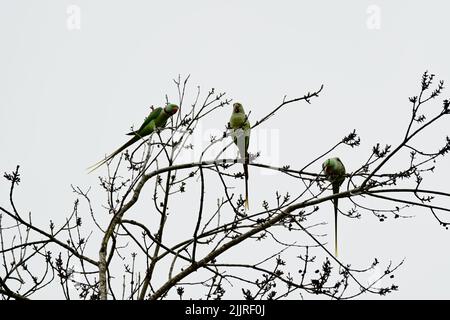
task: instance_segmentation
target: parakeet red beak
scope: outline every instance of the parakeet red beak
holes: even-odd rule
[[[177,107],[173,107],[172,114],[173,116],[176,112],[177,114],[177,112],[179,108]]]

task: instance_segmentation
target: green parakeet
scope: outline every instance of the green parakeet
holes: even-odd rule
[[[339,193],[339,189],[345,178],[346,171],[344,166],[340,159],[336,157],[325,160],[322,166],[325,175],[330,182],[333,190],[333,194]],[[337,223],[338,211],[338,198],[335,198],[334,201],[335,229],[335,255],[337,258],[338,252],[337,237],[337,227],[338,221]]]
[[[251,127],[246,115],[243,107],[241,103],[233,103],[233,111],[229,122],[229,126],[231,129],[231,135],[235,144],[237,145],[240,154],[243,159],[244,157],[243,168],[244,166],[245,189],[245,208],[248,209],[249,207],[248,194],[248,167],[249,159],[248,150],[250,138],[250,133]]]
[[[127,134],[133,136],[131,139],[119,148],[104,159],[95,164],[88,168],[89,173],[95,170],[101,166],[128,147],[137,141],[155,131],[156,128],[161,128],[165,127],[167,120],[177,112],[179,107],[174,104],[168,104],[163,108],[159,107],[153,110],[149,115],[144,121],[139,129],[135,131],[131,132]]]

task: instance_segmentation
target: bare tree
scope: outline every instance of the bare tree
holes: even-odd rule
[[[263,201],[259,211],[251,214],[245,211],[242,196],[234,192],[233,186],[244,180],[238,164],[241,159],[224,157],[225,151],[232,143],[226,126],[221,137],[212,137],[196,162],[177,163],[179,155],[195,147],[189,141],[201,122],[215,115],[218,110],[229,106],[231,101],[224,93],[216,93],[213,88],[203,95],[199,86],[191,101],[187,101],[188,79],[174,79],[178,94],[179,113],[169,121],[168,125],[107,164],[107,176],[98,178],[107,198],[103,210],[95,210],[89,189],[72,186],[76,199],[72,212],[59,228],[51,220],[48,226],[38,226],[33,221],[31,213],[25,214],[16,208],[14,196],[21,179],[19,167],[4,176],[10,185],[9,204],[0,205],[0,250],[2,263],[0,275],[0,294],[3,299],[28,299],[51,287],[60,288],[65,299],[162,299],[172,297],[202,299],[221,299],[236,295],[236,289],[244,299],[306,298],[310,295],[322,295],[337,299],[349,299],[365,294],[384,295],[399,288],[394,284],[379,286],[381,278],[390,279],[404,261],[383,263],[375,259],[364,268],[355,268],[338,259],[327,250],[325,237],[315,234],[318,224],[310,221],[321,207],[336,198],[347,198],[351,203],[351,209],[339,213],[355,219],[368,212],[383,220],[391,216],[395,218],[404,217],[403,211],[416,207],[429,212],[444,228],[449,227],[442,215],[450,210],[450,206],[438,205],[443,199],[448,203],[450,193],[422,188],[424,179],[431,174],[440,161],[450,150],[450,138],[446,137],[440,150],[429,151],[416,146],[414,139],[450,113],[449,100],[444,100],[437,111],[422,106],[436,102],[444,87],[443,80],[432,90],[434,75],[424,72],[418,95],[410,98],[411,112],[403,140],[395,145],[374,145],[367,159],[347,175],[341,193],[331,195],[329,183],[322,172],[315,172],[310,169],[339,147],[361,147],[359,137],[354,130],[300,168],[288,165],[279,167],[258,162],[259,153],[251,154],[249,166],[278,171],[290,179],[297,179],[303,187],[281,195],[273,185],[274,198]],[[317,90],[292,99],[286,98],[268,114],[254,122],[252,130],[267,121],[277,121],[272,117],[290,104],[313,102],[323,90],[323,86]],[[258,248],[237,261],[229,253],[244,245]],[[360,280],[366,274],[384,263],[383,272],[367,285]],[[212,159],[204,159],[207,152],[224,143],[229,144]],[[406,156],[402,169],[391,171],[390,161]],[[188,216],[192,224],[183,225],[183,233],[178,234],[181,215]],[[282,237],[292,233],[300,240],[286,243]],[[212,190],[215,202],[206,201],[206,190]],[[273,244],[274,251],[261,249],[263,242]],[[372,197],[380,206],[374,208],[366,202]],[[189,297],[186,291],[187,287],[195,287]]]

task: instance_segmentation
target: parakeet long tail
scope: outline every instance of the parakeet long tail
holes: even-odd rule
[[[335,257],[338,257],[338,198],[335,198],[333,202],[334,206],[335,224]],[[339,193],[339,185],[337,184],[333,184],[333,194],[335,194]]]
[[[247,210],[249,209],[249,205],[248,188],[248,166],[247,161],[246,159],[246,163],[243,164],[244,169],[245,183],[245,209]]]
[[[110,160],[125,149],[140,139],[140,137],[136,135],[119,148],[104,159],[87,168],[89,174],[95,170]]]

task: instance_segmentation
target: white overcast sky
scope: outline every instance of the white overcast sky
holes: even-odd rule
[[[98,186],[97,175],[86,175],[86,168],[122,143],[131,125],[139,125],[151,105],[162,105],[165,93],[175,97],[172,79],[178,75],[191,74],[189,94],[192,99],[198,84],[205,91],[212,87],[243,103],[254,119],[260,118],[281,102],[284,95],[296,97],[325,85],[322,95],[310,105],[302,104],[291,105],[260,127],[255,135],[273,134],[278,142],[272,149],[273,162],[299,168],[353,129],[361,135],[362,147],[355,149],[343,148],[336,151],[350,172],[369,155],[373,143],[394,144],[401,140],[409,115],[408,97],[418,93],[420,77],[425,69],[436,74],[438,79],[450,81],[448,30],[450,26],[448,1],[198,1],[144,1],[68,0],[14,1],[0,0],[0,172],[11,171],[20,163],[23,180],[17,192],[17,204],[25,212],[32,211],[36,223],[45,225],[48,220],[61,221],[71,210],[74,199],[70,184],[93,188],[92,194],[99,209],[105,198]],[[359,221],[340,218],[340,252],[343,261],[358,266],[368,266],[375,257],[384,262],[406,260],[394,279],[401,289],[388,298],[450,298],[450,257],[448,251],[450,232],[441,227],[425,210],[413,209],[405,212],[415,217],[411,219],[389,219],[381,224],[373,215],[365,214]],[[251,200],[256,208],[264,198],[273,197],[275,189],[285,193],[301,183],[251,169]],[[448,126],[440,125],[417,140],[417,145],[431,150],[442,144],[444,136],[450,134]],[[448,192],[449,159],[443,159],[435,175],[427,176],[427,186]],[[222,131],[231,110],[222,110],[214,119],[202,124],[203,132]],[[68,23],[68,8],[80,9],[80,29]],[[0,204],[6,205],[8,186],[4,180],[0,185]],[[331,204],[325,204],[319,219],[331,222]],[[319,230],[332,234],[332,223]],[[259,150],[254,139],[250,148],[251,153]],[[441,99],[430,105],[439,108]]]

